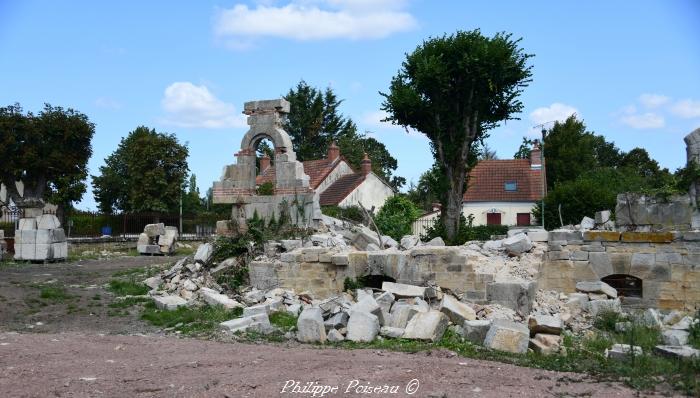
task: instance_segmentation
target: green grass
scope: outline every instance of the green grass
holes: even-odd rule
[[[278,327],[286,332],[291,331],[295,331],[297,323],[297,316],[294,315],[286,311],[279,311],[270,313],[269,317],[270,323],[274,326]]]
[[[140,266],[119,271],[115,272],[112,276],[116,278],[123,277],[133,277],[131,278],[141,277],[144,279],[155,275],[159,273],[161,269],[157,266]]]
[[[135,296],[137,297],[128,297],[123,299],[117,300],[107,305],[111,308],[128,308],[138,304],[147,303],[152,301],[152,299],[148,297],[141,297]]]
[[[111,279],[107,288],[109,291],[113,293],[117,296],[133,296],[144,295],[149,292],[149,288],[141,283],[134,278],[128,280],[116,279]]]
[[[207,306],[191,308],[185,307],[181,307],[174,311],[158,310],[152,301],[145,304],[141,318],[156,326],[167,328],[171,328],[186,335],[206,335],[218,330],[218,324],[224,321],[230,320],[241,316],[242,312],[240,308],[228,310],[220,306]]]
[[[53,285],[49,286],[41,286],[40,291],[39,298],[52,302],[62,302],[75,297],[67,293],[65,287],[61,286],[56,286]]]

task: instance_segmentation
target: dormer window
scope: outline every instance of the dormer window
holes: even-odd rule
[[[504,190],[507,192],[516,192],[517,190],[517,182],[515,181],[506,181],[504,185]]]

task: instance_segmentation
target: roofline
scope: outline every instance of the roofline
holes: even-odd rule
[[[462,203],[489,203],[494,202],[513,203],[537,203],[542,200],[540,199],[524,200],[465,200],[463,199]]]

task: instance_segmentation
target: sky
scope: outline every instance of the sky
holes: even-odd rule
[[[673,170],[684,165],[686,157],[682,138],[700,125],[700,0],[578,1],[347,0],[237,1],[72,1],[0,0],[0,107],[18,102],[27,110],[38,112],[44,103],[73,108],[87,115],[96,126],[89,172],[94,175],[123,138],[140,124],[173,134],[190,148],[189,166],[203,192],[219,177],[224,166],[233,162],[247,128],[242,111],[244,101],[282,97],[302,79],[319,88],[331,87],[343,102],[340,112],[355,121],[359,128],[383,142],[398,161],[397,174],[414,182],[434,163],[427,138],[381,122],[381,91],[386,92],[406,55],[426,39],[478,28],[487,36],[504,31],[520,37],[523,50],[533,55],[533,81],[520,97],[525,107],[519,118],[495,128],[486,142],[501,159],[512,158],[524,136],[537,136],[535,125],[576,115],[584,120],[589,130],[606,137],[624,151],[643,146],[662,166]],[[96,209],[91,186],[77,208]]]

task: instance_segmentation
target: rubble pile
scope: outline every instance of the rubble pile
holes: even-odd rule
[[[178,237],[178,230],[176,227],[166,226],[162,223],[156,224],[149,224],[144,227],[144,232],[140,234],[137,244],[137,251],[143,255],[171,255],[175,250]]]

